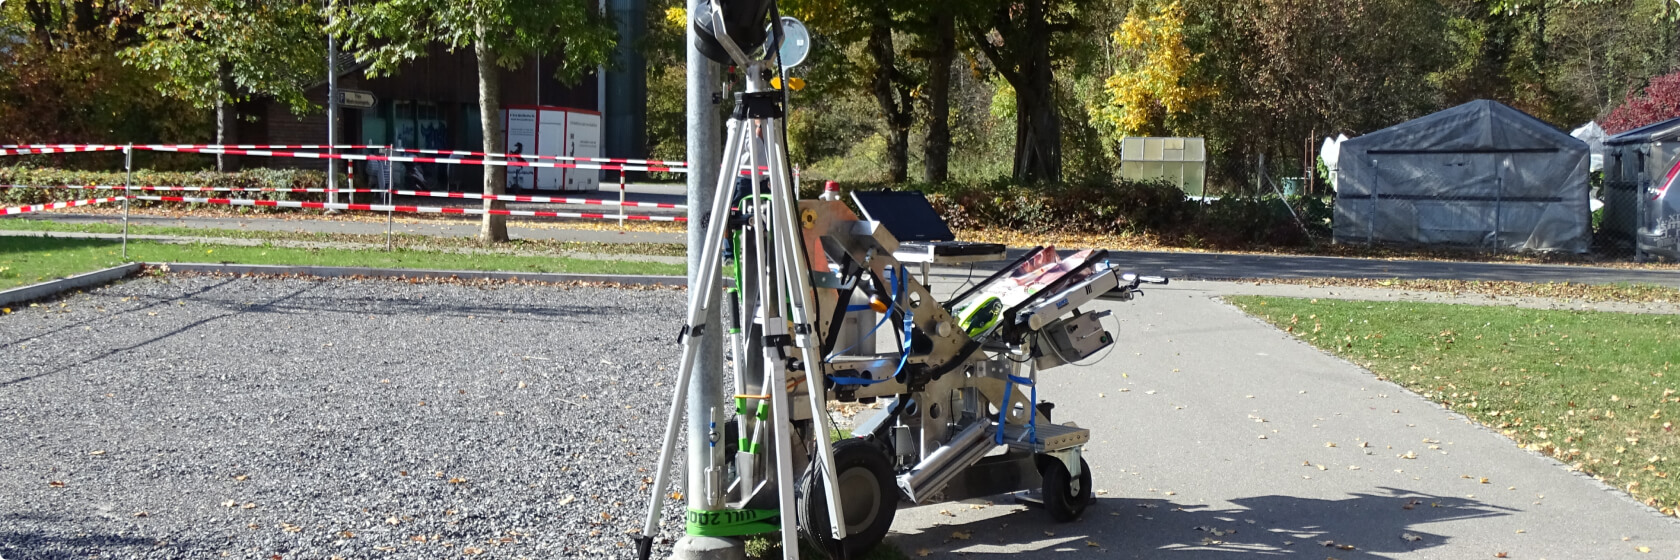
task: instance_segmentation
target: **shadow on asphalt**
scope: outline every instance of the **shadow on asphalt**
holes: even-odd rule
[[[1032,508],[965,523],[956,523],[890,536],[909,558],[951,552],[971,557],[992,555],[1019,558],[1229,558],[1235,555],[1327,557],[1343,560],[1366,559],[1447,545],[1450,540],[1419,528],[1431,523],[1504,516],[1517,511],[1460,497],[1434,495],[1393,488],[1380,488],[1376,491],[1333,500],[1274,495],[1229,500],[1237,507],[1217,508],[1162,499],[1098,498],[1078,521],[1056,524],[1045,512]],[[968,510],[964,504],[947,504],[933,507]],[[1011,503],[999,501],[995,507],[1011,507]]]

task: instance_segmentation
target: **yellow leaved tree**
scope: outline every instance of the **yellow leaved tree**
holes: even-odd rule
[[[1097,119],[1120,136],[1161,134],[1167,117],[1187,112],[1191,104],[1202,95],[1201,89],[1187,83],[1187,74],[1200,55],[1191,53],[1184,42],[1185,11],[1179,0],[1136,3],[1114,34],[1116,71],[1105,82],[1106,100],[1097,111]]]

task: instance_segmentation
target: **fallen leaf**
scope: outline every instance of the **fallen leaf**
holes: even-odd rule
[[[90,452],[90,455],[97,456],[103,455],[107,452],[103,450],[95,450]]]
[[[1402,539],[1411,542],[1416,542],[1422,540],[1422,537],[1418,535],[1410,533],[1403,533],[1401,536]]]
[[[386,523],[393,525],[397,525],[402,521],[398,518],[394,516],[386,518]]]
[[[920,549],[916,550],[916,555],[919,557],[926,557],[930,555],[931,551],[925,547]]]
[[[468,482],[468,480],[464,478],[458,477],[453,477],[448,480],[449,483],[454,484],[462,484]]]
[[[1505,552],[1498,552],[1493,556],[1496,558],[1508,558],[1508,554]]]
[[[946,516],[955,517],[955,514],[947,510],[940,510],[939,514]]]
[[[463,555],[475,555],[482,554],[483,550],[478,548],[472,547],[466,547],[463,551]]]
[[[1328,448],[1333,448],[1337,447],[1337,444],[1333,442],[1326,442],[1324,446]]]
[[[257,504],[249,502],[239,506],[243,509],[253,509],[257,507]]]
[[[1401,458],[1406,459],[1416,459],[1417,457],[1413,451],[1409,451],[1404,454],[1398,456]]]
[[[1085,542],[1088,547],[1099,548],[1102,546],[1098,543],[1093,541],[1086,540]]]
[[[1638,546],[1635,550],[1642,553],[1649,553],[1651,549],[1648,547],[1642,546]]]
[[[973,537],[971,532],[958,531],[954,531],[951,536],[953,538],[959,540],[968,540]]]
[[[576,500],[574,495],[569,495],[559,500],[558,505],[566,505],[571,503]],[[676,492],[673,492],[673,499],[680,499],[680,493]]]
[[[49,481],[47,486],[54,488],[62,488],[66,486],[66,483],[59,481]]]
[[[239,504],[234,500],[227,500],[221,503],[222,507],[232,508],[237,506]]]

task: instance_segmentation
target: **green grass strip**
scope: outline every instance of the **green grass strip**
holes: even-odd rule
[[[430,249],[449,248],[531,253],[536,252],[657,255],[662,256],[685,256],[687,245],[679,243],[617,243],[539,239],[523,239],[497,244],[484,244],[471,237],[452,237],[405,233],[395,233],[392,237],[395,246]],[[186,227],[131,224],[130,235],[160,235],[196,238],[250,239],[261,240],[355,243],[384,246],[386,239],[385,234],[367,234]],[[58,222],[40,219],[0,218],[0,230],[18,231],[65,232],[119,234],[123,231],[121,223],[81,222]]]
[[[1680,496],[1680,378],[1680,316],[1549,310],[1425,303],[1372,302],[1243,296],[1226,299],[1304,340],[1347,359],[1503,433],[1523,447],[1549,455],[1620,488],[1672,516]]]
[[[683,275],[684,265],[646,262],[577,259],[565,257],[454,253],[398,249],[390,252],[374,249],[314,249],[204,244],[180,244],[132,241],[129,245],[129,261],[188,262],[461,270],[626,275]],[[0,237],[0,290],[123,264],[120,240],[23,237]]]

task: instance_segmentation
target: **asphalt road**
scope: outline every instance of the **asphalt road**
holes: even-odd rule
[[[1496,553],[1523,559],[1673,558],[1680,554],[1680,524],[1552,460],[1517,448],[1513,442],[1349,363],[1302,343],[1215,298],[1228,284],[1202,282],[1153,288],[1134,302],[1100,304],[1120,318],[1117,350],[1091,367],[1066,366],[1041,373],[1040,396],[1057,404],[1055,420],[1092,428],[1094,441],[1085,451],[1100,495],[1081,520],[1064,525],[1010,500],[926,506],[900,511],[893,538],[908,555],[1039,558],[1150,558],[1219,559],[1244,556],[1355,559],[1388,558],[1494,558]]]

